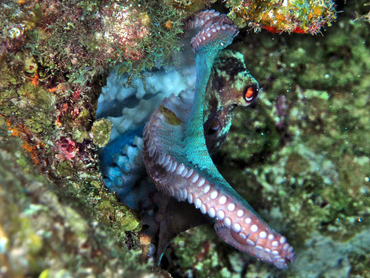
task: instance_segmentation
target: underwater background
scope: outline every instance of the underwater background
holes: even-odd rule
[[[49,1],[5,0],[0,3],[0,178],[0,277],[321,277],[370,277],[370,111],[368,107],[370,100],[370,4],[366,1],[218,1],[183,1],[177,0],[147,1]],[[180,41],[186,20],[196,12],[210,7],[228,15],[241,30],[229,48],[243,54],[247,68],[258,82],[261,89],[257,100],[249,108],[238,107],[226,142],[213,158],[220,172],[242,197],[275,229],[286,236],[296,253],[296,261],[286,269],[280,270],[238,251],[218,238],[211,225],[196,227],[181,234],[170,243],[159,267],[152,264],[146,256],[150,251],[150,239],[142,233],[141,213],[120,202],[118,196],[106,189],[100,167],[99,150],[107,144],[115,129],[105,117],[97,119],[98,100],[109,84],[122,88],[143,84],[175,90],[176,86],[162,84],[170,81],[163,76],[145,83],[145,72],[156,72],[158,67],[184,69],[177,57],[185,50]],[[293,28],[284,13],[293,13],[300,26]],[[112,81],[109,76],[113,68],[123,80]],[[140,85],[141,100],[150,89]],[[275,14],[270,22],[264,14]]]

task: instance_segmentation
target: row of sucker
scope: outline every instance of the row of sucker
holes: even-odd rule
[[[209,20],[215,17],[221,16],[220,15],[220,13],[215,11],[216,10],[204,10],[206,11],[202,11],[194,15],[192,20],[189,20],[187,24],[187,29],[196,29],[200,28]]]
[[[229,33],[231,38],[237,35],[239,31],[238,30],[235,25],[222,24],[222,23],[217,22],[213,24],[206,28],[202,28],[197,35],[193,37],[190,43],[191,47],[196,54],[200,50],[198,49],[207,43],[207,42],[211,40],[216,41],[220,39],[221,37],[225,36],[224,33]]]
[[[171,156],[163,152],[159,143],[155,141],[157,128],[166,124],[167,118],[158,109],[153,115],[151,120],[146,126],[143,133],[144,139],[144,150],[143,155],[147,155],[154,169],[160,168],[164,171],[154,171],[154,175],[157,180],[158,189],[162,191],[169,196],[174,197],[179,201],[187,201],[192,204],[204,214],[208,214],[212,218],[216,220],[215,228],[217,232],[221,228],[226,228],[232,231],[232,235],[236,241],[245,246],[245,251],[254,255],[250,248],[251,246],[258,254],[258,258],[264,261],[272,263],[281,268],[287,267],[286,260],[293,261],[294,257],[293,247],[286,243],[286,238],[277,233],[260,220],[258,216],[252,212],[241,203],[237,201],[213,184],[209,182],[196,171],[177,161]],[[171,97],[163,101],[170,107],[169,103],[171,99],[175,99],[180,100],[176,97]],[[176,103],[177,108],[180,103]]]

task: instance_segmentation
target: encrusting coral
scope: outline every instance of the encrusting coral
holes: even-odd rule
[[[305,0],[258,0],[254,1],[246,0],[237,1],[229,0],[225,2],[230,9],[229,16],[242,26],[246,25],[256,31],[260,31],[263,28],[273,33],[278,33],[287,32],[316,34],[321,32],[321,28],[326,25],[331,26],[332,21],[336,20],[336,15],[335,4],[330,0],[313,0],[309,1]]]
[[[22,140],[15,138],[6,139],[1,129],[0,138],[0,190],[0,251],[1,277],[23,277],[31,275],[38,277],[77,277],[83,275],[93,274],[97,277],[120,277],[120,273],[131,273],[131,275],[142,275],[149,273],[147,266],[138,264],[138,252],[129,251],[123,246],[117,246],[115,239],[111,237],[99,226],[98,221],[92,221],[90,217],[91,211],[86,207],[82,206],[82,200],[73,196],[68,200],[60,198],[62,189],[52,184],[35,170],[20,146]],[[84,207],[84,212],[80,209]],[[167,277],[161,275],[157,277]]]

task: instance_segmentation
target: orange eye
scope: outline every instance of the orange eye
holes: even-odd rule
[[[253,87],[249,87],[246,92],[245,94],[245,98],[248,102],[249,101],[253,100],[254,94],[255,93]]]

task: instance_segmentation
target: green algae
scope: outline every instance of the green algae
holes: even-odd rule
[[[82,255],[72,250],[86,250],[86,256],[92,255],[93,260],[100,272],[114,277],[125,270],[145,269],[135,260],[127,259],[128,263],[119,268],[118,260],[123,262],[125,257],[133,256],[125,248],[139,249],[138,233],[141,229],[141,219],[137,212],[118,202],[118,197],[106,190],[100,174],[97,148],[106,144],[110,134],[110,124],[105,120],[95,121],[96,102],[104,82],[104,73],[111,67],[123,61],[119,55],[114,59],[100,59],[99,42],[88,39],[97,25],[86,23],[94,22],[93,18],[102,4],[98,1],[68,1],[51,3],[28,1],[22,4],[7,0],[0,12],[1,24],[5,31],[0,36],[1,55],[0,60],[0,113],[1,133],[8,141],[13,136],[22,141],[22,146],[35,165],[30,164],[27,158],[18,151],[14,154],[18,156],[17,163],[8,166],[20,165],[25,173],[33,172],[35,167],[53,182],[50,186],[44,180],[40,184],[47,196],[50,201],[49,205],[39,204],[35,196],[35,204],[28,200],[28,195],[18,195],[6,208],[15,212],[7,223],[2,216],[1,225],[17,225],[9,231],[3,229],[7,234],[2,240],[1,250],[18,248],[9,236],[16,230],[24,231],[24,235],[18,239],[20,246],[24,243],[26,247],[21,256],[27,263],[27,268],[18,268],[18,261],[8,267],[10,277],[14,271],[21,275],[32,269],[32,273],[53,277],[60,275],[77,276],[79,272],[72,267],[76,256]],[[166,32],[167,40],[163,44],[172,44],[172,40],[179,40],[176,36],[180,31],[182,24],[175,11],[162,10],[169,18],[161,17],[159,12],[157,20],[173,20],[173,28]],[[47,232],[49,227],[41,227],[45,234],[38,234],[29,218],[42,219],[41,226],[48,218],[50,223],[58,222],[54,230]],[[25,217],[15,217],[19,211],[17,203],[31,202],[28,208],[24,210]],[[164,48],[160,55],[165,59],[173,50],[172,45]],[[135,64],[135,69],[142,69],[149,59]],[[54,268],[50,263],[59,252],[58,263]],[[57,209],[59,214],[50,220],[50,215]],[[65,229],[64,238],[57,231]],[[3,193],[8,194],[9,188],[2,188]],[[83,217],[75,211],[76,207],[82,212]],[[64,202],[71,204],[72,208],[66,207]],[[47,254],[44,262],[40,259]],[[151,55],[151,60],[159,57]],[[108,254],[105,249],[113,250]],[[6,262],[10,258],[2,257]],[[65,227],[61,224],[65,219]],[[99,256],[106,257],[102,261]],[[148,47],[142,47],[146,52]],[[80,270],[89,272],[86,268]],[[32,176],[30,181],[37,178]],[[65,244],[64,239],[71,245]],[[53,250],[49,246],[55,245]]]
[[[232,277],[232,271],[229,267],[230,265],[229,258],[224,255],[228,248],[227,246],[223,245],[222,241],[215,235],[211,226],[205,225],[195,229],[191,229],[187,231],[173,240],[165,254],[168,258],[177,257],[176,265],[171,265],[168,271],[171,273],[178,273],[183,277],[187,277],[191,275],[198,277],[205,277],[210,276],[219,278],[224,277]],[[197,245],[193,243],[197,241]]]
[[[299,251],[305,240],[317,232],[343,242],[369,226],[369,168],[370,146],[364,138],[368,137],[370,120],[369,103],[369,29],[366,22],[354,21],[351,15],[353,11],[364,14],[363,1],[344,6],[345,13],[339,16],[338,22],[321,37],[275,35],[264,32],[246,37],[244,43],[233,46],[244,54],[248,68],[263,87],[256,106],[237,112],[229,138],[220,155],[224,160],[221,170],[226,178],[271,225],[287,236],[294,247]],[[54,277],[86,275],[91,269],[73,267],[75,258],[68,255],[67,251],[78,250],[58,243],[58,231],[63,230],[73,244],[92,239],[93,244],[108,243],[103,251],[112,250],[111,256],[94,259],[92,264],[105,267],[104,276],[113,276],[121,271],[116,258],[124,255],[122,266],[136,268],[136,261],[112,244],[116,239],[120,246],[125,246],[124,242],[132,240],[137,248],[136,235],[129,236],[124,232],[141,230],[140,219],[135,211],[117,203],[117,197],[105,191],[97,164],[96,147],[104,144],[109,132],[108,126],[95,123],[94,117],[96,100],[104,81],[104,73],[110,66],[121,65],[121,72],[153,67],[158,61],[167,59],[173,50],[179,50],[177,35],[181,33],[183,14],[176,9],[159,11],[156,4],[150,5],[139,17],[144,20],[148,15],[153,37],[141,42],[140,47],[147,55],[145,59],[138,62],[113,58],[99,59],[100,52],[95,50],[102,45],[94,38],[87,41],[82,38],[92,30],[91,19],[98,8],[98,1],[65,1],[65,14],[47,12],[39,5],[18,5],[8,0],[8,8],[1,10],[0,29],[5,30],[1,35],[12,39],[6,56],[0,55],[0,75],[1,113],[0,122],[5,126],[10,118],[14,125],[20,124],[30,131],[29,138],[22,141],[42,139],[45,147],[37,150],[37,157],[47,165],[40,167],[49,177],[65,194],[42,191],[41,197],[47,197],[52,205],[36,204],[37,194],[27,195],[17,183],[7,194],[19,188],[18,198],[29,205],[22,213],[17,202],[11,203],[5,199],[15,223],[10,230],[23,230],[25,256],[33,273],[42,277]],[[222,242],[211,242],[209,252],[202,253],[205,242],[214,240],[214,235],[209,229],[202,235],[179,237],[174,244],[180,257],[178,271],[186,276],[196,268],[198,277],[231,277],[232,273],[242,272],[240,257],[248,261],[248,276],[282,274],[228,247]],[[61,152],[57,148],[58,139],[66,136],[82,147],[84,155],[76,160],[54,158]],[[350,256],[353,275],[366,275],[369,271],[366,256],[357,253]],[[17,149],[12,166],[27,174],[32,173],[35,169]],[[10,250],[15,244],[3,226],[0,232],[0,250]],[[33,228],[35,218],[54,224],[51,232],[40,233],[40,229]],[[282,95],[286,96],[287,116],[277,115],[277,98]],[[71,228],[63,228],[57,220],[48,218],[53,209],[60,211],[59,219],[68,219]],[[75,206],[104,225],[104,231],[75,212]],[[45,241],[51,246],[57,242],[53,254],[63,253],[53,268]],[[76,205],[67,209],[59,202],[61,197]],[[99,252],[91,246],[80,249],[95,256]],[[61,105],[71,107],[67,114],[59,115]],[[2,173],[16,180],[10,166]],[[71,15],[76,11],[82,11],[81,17],[75,19]],[[193,262],[198,253],[204,255],[202,261]],[[29,179],[37,182],[41,176],[35,175]],[[75,107],[79,109],[77,117],[72,116]],[[39,76],[38,83],[34,84],[36,72]],[[284,122],[282,130],[275,125]],[[48,255],[43,263],[40,255]],[[11,135],[9,130],[3,130],[3,134]],[[295,278],[298,274],[283,274]],[[50,29],[39,28],[39,24]]]
[[[339,16],[338,21],[320,37],[296,35],[276,35],[265,32],[245,36],[245,43],[231,46],[244,54],[247,67],[260,84],[261,90],[255,105],[248,107],[247,111],[240,109],[236,110],[233,124],[226,142],[216,157],[216,162],[222,160],[219,170],[225,178],[262,216],[272,227],[286,236],[297,252],[297,262],[306,248],[312,248],[312,254],[319,247],[304,245],[312,240],[317,233],[338,243],[347,242],[369,228],[370,152],[368,141],[369,133],[369,102],[370,74],[369,23],[353,20],[352,10],[365,11],[361,3],[348,3],[344,8],[344,14]],[[353,270],[350,275],[366,275],[369,271],[367,257],[357,251],[349,251],[341,257],[348,260]],[[274,271],[276,277],[305,277],[293,264],[288,271]],[[258,277],[268,277],[272,272],[268,265],[259,265]],[[247,272],[252,277],[258,263],[252,260]],[[190,262],[183,262],[188,268],[195,253],[185,255]],[[279,112],[278,105],[285,106],[285,116]],[[176,244],[179,253],[189,249]],[[177,238],[176,242],[187,240],[185,235]],[[206,277],[210,274],[205,270],[199,277]],[[331,273],[324,266],[321,273]],[[284,96],[284,105],[277,103]],[[232,268],[238,269],[236,263],[232,264]],[[310,261],[314,262],[315,258],[310,256]],[[231,253],[225,256],[231,258]]]
[[[110,137],[111,129],[111,123],[106,119],[100,119],[102,120],[95,121],[91,129],[91,134],[94,144],[95,144],[100,147],[104,147],[108,142]]]

